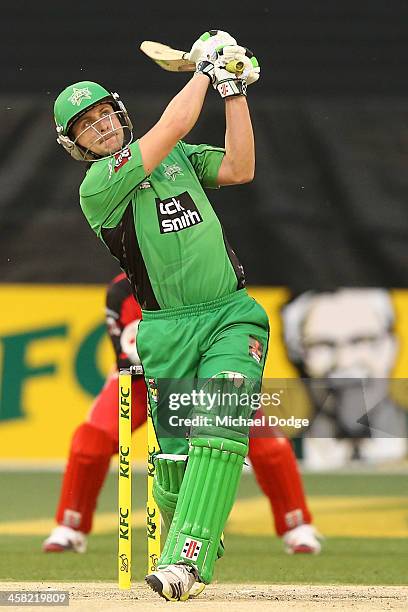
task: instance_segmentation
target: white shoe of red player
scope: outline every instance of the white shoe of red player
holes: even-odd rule
[[[162,597],[169,601],[186,601],[190,595],[190,591],[195,584],[197,579],[197,571],[192,567],[182,563],[177,563],[158,570],[146,576],[145,580],[152,590],[156,592]],[[199,593],[196,592],[191,596],[196,597]]]
[[[303,524],[285,533],[283,537],[284,547],[285,552],[289,554],[297,554],[301,553],[312,554],[319,554],[321,550],[321,545],[319,541],[322,537],[317,531],[313,525],[307,524]]]
[[[87,540],[85,535],[81,532],[65,526],[58,526],[52,530],[50,535],[43,543],[43,552],[60,552],[71,551],[79,553],[85,553],[87,546]]]

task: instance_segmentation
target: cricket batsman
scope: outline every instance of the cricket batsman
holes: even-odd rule
[[[255,166],[254,139],[246,96],[247,86],[259,79],[259,63],[226,32],[212,31],[203,34],[192,46],[190,57],[196,64],[196,72],[165,109],[158,122],[145,134],[133,142],[132,123],[120,98],[97,83],[83,81],[66,87],[55,100],[54,113],[59,143],[76,159],[91,162],[80,188],[80,205],[91,227],[118,261],[130,280],[133,292],[141,306],[143,317],[137,334],[137,351],[143,365],[156,432],[162,412],[168,408],[156,394],[160,380],[205,380],[209,390],[238,389],[244,395],[260,389],[268,342],[268,318],[262,307],[247,294],[242,266],[227,241],[221,225],[204,190],[253,180]],[[171,526],[156,570],[145,577],[149,586],[168,601],[187,600],[195,581],[210,584],[220,545],[220,538],[234,501],[248,447],[248,426],[197,426],[188,438],[158,436],[161,451],[156,460],[155,496],[163,518]],[[198,121],[210,84],[224,100],[226,126],[224,147],[186,144],[183,140]],[[244,62],[244,72],[237,74],[228,72],[225,67],[232,59]],[[181,479],[178,457],[188,455],[185,472]],[[197,407],[197,415],[206,414],[207,406]],[[216,407],[222,415],[226,409],[222,401]],[[178,493],[173,492],[174,481],[179,485]]]
[[[141,308],[133,296],[130,283],[125,274],[121,273],[111,280],[107,288],[105,313],[107,330],[116,356],[116,368],[108,375],[105,385],[93,403],[87,419],[77,427],[72,437],[69,457],[65,471],[56,516],[57,525],[43,544],[44,552],[65,552],[70,551],[84,553],[87,547],[87,536],[91,531],[98,497],[104,483],[112,456],[118,452],[118,370],[141,364],[136,349],[137,328],[142,317]],[[273,513],[276,533],[283,538],[285,551],[291,554],[320,552],[320,544],[311,521],[311,515],[307,506],[300,475],[290,441],[276,428],[268,428],[267,437],[250,437],[249,457],[259,484],[269,500]],[[146,386],[142,375],[132,375],[132,432],[146,422]]]

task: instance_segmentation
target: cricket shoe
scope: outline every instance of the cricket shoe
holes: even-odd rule
[[[308,524],[303,524],[286,532],[283,537],[284,547],[285,552],[289,554],[297,554],[301,553],[312,554],[319,554],[321,550],[321,545],[319,541],[322,537],[312,525]]]
[[[190,596],[190,592],[198,579],[197,571],[191,566],[181,563],[169,565],[146,576],[145,580],[151,589],[156,592],[162,597],[169,601],[186,601]],[[198,592],[195,586],[193,592],[191,593],[192,597],[196,597],[203,589]]]
[[[57,526],[53,530],[48,538],[43,542],[43,546],[42,548],[44,552],[60,552],[71,551],[79,553],[85,553],[87,546],[87,540],[85,535],[81,532],[65,526]]]
[[[189,595],[189,599],[194,599],[198,597],[204,590],[206,586],[207,585],[201,582],[195,582],[191,588],[188,594]]]

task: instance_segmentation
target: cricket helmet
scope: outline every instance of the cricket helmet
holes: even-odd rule
[[[107,89],[97,83],[89,81],[82,81],[73,84],[65,88],[57,97],[54,104],[54,116],[57,134],[57,141],[74,159],[84,161],[94,161],[102,158],[89,150],[85,150],[71,138],[70,130],[74,123],[86,112],[94,106],[103,102],[109,102],[113,108],[115,113],[118,117],[123,128],[128,131],[128,137],[124,139],[123,149],[132,142],[133,136],[133,127],[124,104],[120,101],[118,93],[110,93]]]

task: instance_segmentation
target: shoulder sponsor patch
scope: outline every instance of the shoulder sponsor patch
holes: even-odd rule
[[[196,205],[188,192],[184,192],[176,196],[163,200],[156,198],[156,205],[160,231],[161,234],[176,232],[184,230],[202,222],[203,220],[198,210]]]
[[[114,171],[115,173],[119,171],[121,167],[123,167],[131,158],[132,157],[130,149],[127,147],[122,150],[114,155],[115,160]]]

